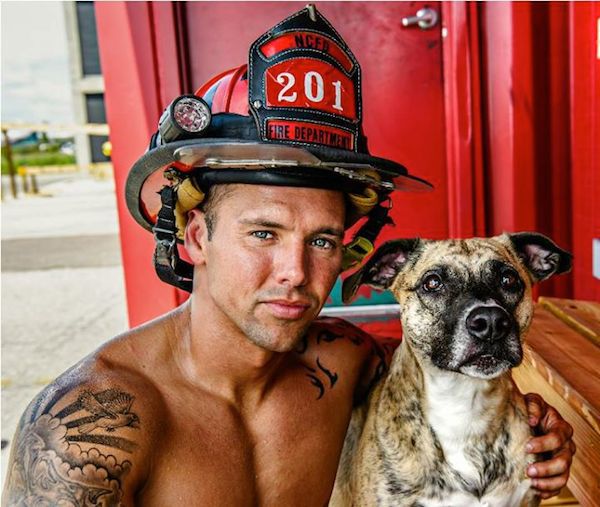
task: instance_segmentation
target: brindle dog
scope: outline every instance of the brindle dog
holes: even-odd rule
[[[517,233],[482,239],[434,241],[415,239],[391,241],[382,246],[364,267],[345,281],[344,296],[346,300],[352,297],[360,284],[365,283],[379,289],[390,289],[400,304],[404,341],[394,354],[388,374],[371,393],[368,403],[355,410],[345,443],[331,505],[440,507],[537,505],[538,501],[525,474],[526,467],[532,460],[525,452],[525,443],[531,437],[523,399],[511,381],[510,370],[522,361],[522,341],[530,325],[533,309],[531,290],[532,284],[571,269],[571,256],[543,235],[532,233]]]

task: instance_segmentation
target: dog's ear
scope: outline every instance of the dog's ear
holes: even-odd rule
[[[534,283],[547,279],[553,275],[568,272],[572,266],[572,255],[559,247],[551,240],[542,234],[530,232],[521,232],[508,235],[513,247],[530,274]]]
[[[342,299],[344,303],[349,303],[355,295],[360,285],[367,284],[376,289],[383,290],[388,288],[406,263],[411,253],[415,251],[421,240],[417,238],[415,239],[402,239],[387,242],[377,249],[363,267],[344,280],[342,288]]]

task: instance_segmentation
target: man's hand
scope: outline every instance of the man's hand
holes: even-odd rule
[[[576,450],[576,446],[572,440],[573,430],[570,424],[566,422],[554,408],[546,403],[538,394],[530,393],[525,395],[529,425],[540,432],[541,436],[530,439],[526,446],[526,451],[533,454],[546,453],[551,457],[545,461],[536,462],[528,467],[527,472],[528,476],[532,478],[532,484],[539,492],[539,496],[544,499],[557,495],[567,482],[573,456]]]

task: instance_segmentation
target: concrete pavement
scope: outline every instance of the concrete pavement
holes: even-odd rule
[[[113,336],[125,330],[127,326],[123,276],[118,238],[118,225],[113,182],[77,175],[40,182],[42,196],[22,196],[15,200],[6,195],[1,207],[2,219],[2,324],[2,351],[1,438],[9,443],[1,450],[3,484],[10,445],[19,417],[33,396],[55,377]]]

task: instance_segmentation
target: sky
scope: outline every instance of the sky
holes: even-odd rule
[[[0,0],[1,52],[1,112],[2,122],[26,122],[73,123],[74,119],[72,104],[69,63],[62,2],[52,1],[47,2],[35,1],[10,1]]]

